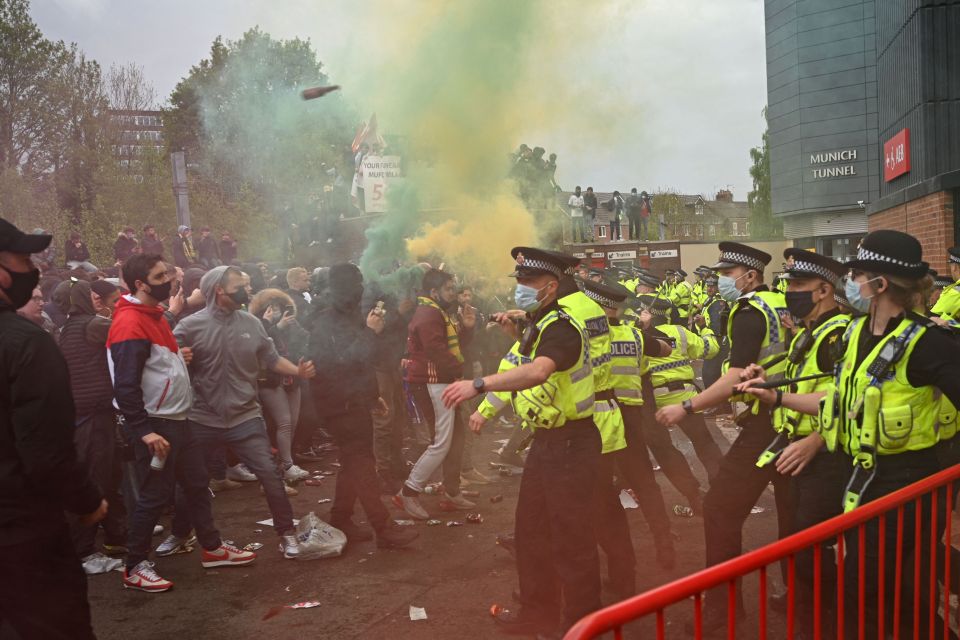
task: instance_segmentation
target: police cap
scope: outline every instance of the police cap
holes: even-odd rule
[[[790,260],[782,277],[787,280],[798,279],[819,278],[837,287],[841,278],[846,274],[847,268],[840,262],[823,255],[797,248],[789,248],[784,251],[784,259]]]
[[[712,270],[726,269],[736,266],[742,266],[762,272],[772,258],[768,253],[741,243],[725,241],[718,244],[721,254],[718,263],[712,266]]]
[[[629,290],[618,284],[582,280],[578,282],[584,294],[605,308],[614,309],[619,307],[630,294]]]
[[[514,247],[511,251],[511,256],[516,260],[516,269],[508,277],[520,277],[541,275],[546,274],[551,275],[559,279],[570,270],[575,269],[579,264],[579,259],[564,253],[529,247]]]
[[[905,233],[888,229],[882,229],[869,233],[864,237],[858,250],[857,257],[845,264],[847,268],[886,275],[899,276],[910,279],[919,279],[926,275],[929,265],[922,260],[922,248],[920,242],[914,237]]]

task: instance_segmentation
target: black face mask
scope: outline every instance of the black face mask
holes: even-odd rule
[[[149,284],[150,290],[148,294],[159,302],[164,302],[170,298],[173,282],[172,280],[162,284]]]
[[[785,296],[786,304],[789,311],[792,315],[799,319],[804,319],[812,313],[816,305],[813,299],[813,291],[796,291],[798,292],[786,291]]]
[[[22,307],[30,301],[34,290],[39,282],[40,274],[38,268],[27,272],[20,272],[12,271],[4,267],[0,267],[9,274],[12,283],[7,287],[2,289],[4,293],[9,299],[14,309],[18,309]]]
[[[246,305],[249,301],[249,296],[246,289],[242,287],[234,292],[229,294],[224,294],[229,298],[238,305],[241,306]]]
[[[358,310],[360,304],[362,300],[363,292],[362,291],[330,291],[330,299],[331,305],[336,309],[344,312],[349,311]]]

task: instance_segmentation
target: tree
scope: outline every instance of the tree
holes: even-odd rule
[[[58,140],[54,160],[54,173],[59,201],[62,207],[70,212],[75,223],[79,224],[84,210],[92,208],[96,192],[95,175],[101,163],[113,161],[109,156],[107,141],[104,135],[108,104],[103,91],[103,84],[98,63],[88,60],[75,44],[67,48],[67,56],[59,72],[53,90],[57,92],[60,111],[59,116],[62,138]]]
[[[316,101],[302,102],[299,94],[302,89],[330,83],[309,41],[300,39],[278,40],[254,27],[236,41],[214,40],[209,57],[196,64],[170,95],[170,107],[164,111],[164,128],[170,150],[185,150],[191,169],[191,200],[195,189],[222,196],[206,200],[222,202],[222,212],[236,211],[238,207],[263,207],[255,218],[267,226],[258,233],[254,228],[248,246],[256,253],[269,254],[290,223],[305,224],[317,214],[316,203],[321,197],[324,166],[340,166],[340,173],[349,175],[354,168],[345,161],[344,149],[349,149],[355,118],[341,96],[335,93]]]
[[[111,108],[117,110],[151,110],[156,108],[156,93],[152,83],[144,76],[143,67],[131,62],[124,65],[112,64],[104,79],[104,92]]]
[[[62,42],[54,43],[45,38],[29,15],[29,3],[25,0],[0,0],[0,168],[13,168],[29,175],[38,176],[49,170],[55,161],[56,142],[61,136],[59,124],[61,94],[55,89],[62,68],[67,61],[68,53]]]
[[[748,201],[751,211],[751,237],[756,238],[783,238],[782,222],[774,216],[772,211],[769,136],[769,126],[763,133],[761,146],[750,149],[751,164],[750,173],[753,183],[753,189],[748,195]],[[762,113],[765,123],[767,119],[767,111],[765,107]]]

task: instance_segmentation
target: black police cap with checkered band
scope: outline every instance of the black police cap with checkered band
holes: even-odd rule
[[[618,308],[630,294],[629,290],[618,284],[589,281],[579,280],[578,284],[585,295],[604,307],[612,309]]]
[[[736,266],[742,266],[762,272],[772,258],[768,253],[741,243],[731,242],[720,242],[719,247],[721,254],[718,263],[712,266],[713,270],[727,269]]]
[[[788,260],[793,259],[793,264],[788,266],[782,277],[786,279],[798,279],[819,278],[838,288],[840,280],[848,270],[845,265],[833,259],[823,255],[797,248],[789,248],[784,251],[784,258]]]
[[[518,277],[533,276],[545,274],[553,275],[559,279],[579,265],[579,259],[564,253],[529,247],[514,247],[511,251],[511,255],[516,261],[516,269],[508,277]]]
[[[858,250],[857,257],[845,264],[846,268],[885,275],[899,276],[911,279],[919,279],[926,275],[929,267],[922,259],[922,248],[919,241],[911,235],[894,230],[882,229],[870,233],[864,237]]]

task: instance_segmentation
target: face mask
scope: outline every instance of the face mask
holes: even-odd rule
[[[40,273],[37,268],[27,272],[18,272],[12,271],[4,267],[0,267],[9,274],[11,281],[9,287],[2,289],[5,295],[9,298],[10,302],[15,309],[21,308],[31,300],[33,292],[39,281]]]
[[[538,297],[540,290],[521,284],[517,284],[515,294],[515,302],[518,308],[531,314],[540,308],[541,302]]]
[[[226,295],[235,303],[240,306],[246,305],[249,301],[249,296],[246,289],[242,287],[232,293]]]
[[[845,282],[845,293],[850,306],[861,313],[868,313],[870,309],[871,301],[874,296],[864,297],[861,294],[861,286],[880,278],[876,277],[861,283],[849,278]]]
[[[358,309],[363,297],[363,286],[356,289],[350,289],[344,290],[338,289],[334,290],[330,290],[330,301],[332,306],[341,311],[354,311]]]
[[[718,291],[720,296],[725,300],[732,303],[738,299],[742,294],[741,290],[736,286],[736,282],[746,274],[744,274],[735,279],[729,276],[723,275],[719,276],[718,281]]]
[[[816,304],[813,299],[813,291],[786,291],[785,296],[786,304],[789,311],[793,316],[801,320],[808,317],[814,311]]]
[[[166,301],[170,297],[173,281],[169,281],[163,284],[149,285],[150,289],[149,294],[159,302]]]

